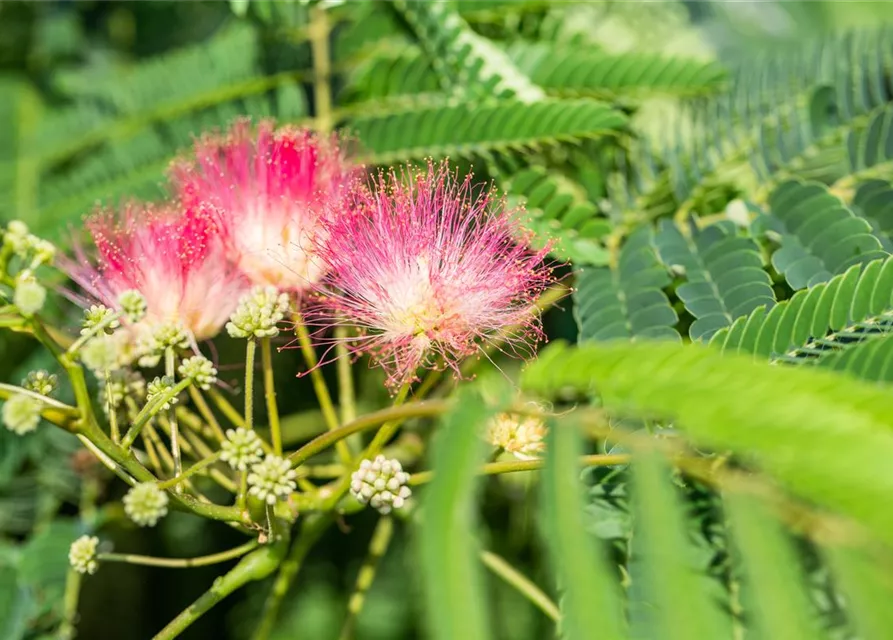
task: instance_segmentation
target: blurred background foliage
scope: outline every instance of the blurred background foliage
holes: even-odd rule
[[[890,373],[846,352],[847,339],[823,345],[780,339],[766,348],[744,330],[764,322],[759,310],[807,303],[794,294],[830,279],[891,250],[893,134],[893,44],[884,22],[893,15],[887,2],[573,2],[473,0],[444,3],[358,1],[329,4],[329,77],[336,101],[328,118],[354,136],[358,158],[373,166],[447,155],[526,204],[539,242],[554,239],[556,255],[576,268],[578,292],[545,320],[550,337],[585,341],[621,337],[688,337],[763,356],[780,351],[884,380]],[[23,220],[37,233],[65,245],[95,203],[115,204],[125,197],[162,198],[165,166],[198,134],[243,114],[301,123],[319,115],[311,85],[321,71],[311,58],[310,4],[296,1],[172,2],[0,2],[0,218]],[[42,429],[22,439],[0,429],[0,639],[51,637],[58,623],[69,542],[82,531],[78,504],[103,503],[122,491],[60,431]],[[211,583],[218,568],[183,571],[108,565],[99,579],[85,581],[79,629],[83,638],[147,638]],[[275,637],[335,638],[376,520],[367,512],[316,547],[285,607]],[[480,536],[537,583],[555,593],[530,506],[540,481],[525,473],[488,480],[483,489]],[[399,526],[358,621],[357,638],[419,638],[424,628],[414,539]],[[736,613],[737,580],[715,491],[675,479],[684,497],[685,529],[700,573],[690,585]],[[632,536],[632,512],[649,506],[628,504],[626,469],[586,473],[585,517],[591,540],[606,540],[624,573],[643,572]],[[137,531],[109,507],[95,516],[118,548],[158,555],[201,555],[233,543],[223,528],[175,512],[157,530]],[[814,545],[798,537],[796,551],[806,577],[802,594],[827,637],[855,637],[841,599]],[[489,575],[485,584],[498,637],[517,640],[553,637],[553,623],[503,582]],[[203,618],[184,637],[248,638],[269,586],[263,584],[245,589]],[[870,223],[842,236],[855,242],[843,259],[835,258],[839,238],[814,251],[793,229],[783,198],[793,202],[826,198],[816,210],[829,226],[856,216]],[[291,377],[300,365],[288,351],[276,361],[289,440],[299,442],[321,428],[307,382]],[[715,267],[709,260],[729,253],[753,267],[745,279],[747,293],[721,297],[722,314],[703,309],[692,286]],[[31,369],[53,366],[31,341],[0,333],[0,379],[17,383]],[[384,393],[378,372],[360,367],[361,406],[378,407]],[[697,228],[694,249],[670,220]],[[737,513],[758,519],[754,505],[741,503]],[[221,362],[238,360],[223,340]],[[74,328],[76,319],[59,308],[62,324]],[[638,294],[641,306],[624,306]]]

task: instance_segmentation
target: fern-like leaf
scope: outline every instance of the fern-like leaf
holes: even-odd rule
[[[879,239],[884,249],[889,252],[893,252],[893,185],[883,180],[869,180],[860,184],[855,193],[851,205],[853,212],[867,220],[871,225],[874,233]]]
[[[360,160],[373,164],[386,164],[430,156],[470,157],[602,136],[616,131],[626,125],[626,118],[619,112],[600,102],[583,99],[574,101],[548,100],[532,104],[511,101],[492,104],[461,104],[439,107],[430,107],[351,120],[347,125],[368,152]]]
[[[558,95],[606,97],[663,94],[685,96],[715,92],[722,88],[727,80],[726,70],[719,63],[669,57],[660,54],[632,52],[613,54],[600,51],[589,51],[579,48],[557,47],[542,43],[536,44],[516,43],[508,48],[508,55],[518,68],[549,93]]]
[[[855,264],[860,264],[889,255],[883,249],[879,240],[872,232],[871,226],[851,211],[822,184],[790,181],[779,186],[770,197],[771,216],[780,223],[778,230],[782,233],[781,248],[773,254],[772,261],[776,269],[783,274],[792,288],[799,289],[829,280],[832,276],[842,273]]]
[[[580,274],[574,294],[575,314],[578,324],[580,342],[617,338],[663,338],[680,339],[673,326],[678,319],[662,289],[670,283],[669,275],[658,261],[651,243],[653,237],[649,228],[642,228],[629,237],[620,252],[617,266],[609,268],[585,268]]]
[[[571,390],[587,394],[596,389],[606,409],[637,417],[659,416],[671,420],[699,446],[737,453],[775,477],[797,495],[856,518],[886,541],[893,541],[893,513],[876,507],[893,499],[893,474],[888,463],[893,453],[893,399],[886,390],[841,375],[809,367],[775,367],[738,356],[724,355],[705,346],[649,342],[639,343],[591,344],[572,347],[559,343],[552,344],[524,373],[521,386],[551,398]]]
[[[740,318],[729,328],[716,332],[710,343],[724,350],[751,353],[773,359],[794,359],[826,357],[836,350],[858,342],[874,334],[890,332],[893,312],[893,257],[863,265],[855,264],[846,272],[828,281],[798,292],[790,299],[776,304],[768,313],[764,307],[757,308],[750,315]]]
[[[581,187],[560,176],[550,175],[544,167],[532,166],[517,171],[499,181],[510,199],[524,205],[529,216],[526,226],[535,233],[537,246],[551,243],[551,253],[578,266],[591,265],[603,265],[607,263],[608,254],[601,241],[611,230],[611,223],[600,214],[596,206],[587,200]],[[505,171],[494,162],[489,166],[499,176]]]
[[[708,340],[716,331],[731,324],[737,318],[748,314],[761,305],[771,307],[775,301],[769,278],[763,268],[758,246],[752,239],[735,235],[734,228],[729,225],[712,225],[700,231],[694,224],[688,236],[684,235],[672,221],[663,220],[655,237],[655,243],[661,259],[673,272],[683,272],[686,282],[676,288],[676,293],[696,320],[688,331],[693,340]]]
[[[404,0],[395,0],[394,4],[415,30],[435,70],[440,75],[443,88],[450,91],[459,90],[467,95],[479,98],[489,97],[514,98],[522,102],[534,102],[543,98],[545,93],[515,67],[503,50],[474,32],[449,2],[415,2]]]

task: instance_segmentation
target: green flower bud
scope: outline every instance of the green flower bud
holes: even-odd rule
[[[75,571],[82,574],[93,574],[98,570],[97,551],[97,547],[99,543],[99,539],[94,536],[83,535],[77,539],[71,544],[69,554],[69,560],[70,564]]]
[[[123,500],[126,515],[139,526],[155,526],[158,520],[166,515],[169,498],[167,494],[154,483],[147,482],[136,485],[128,491]]]
[[[2,420],[5,427],[18,435],[23,435],[35,430],[40,420],[40,413],[43,405],[38,399],[22,394],[16,394],[4,402],[2,409]]]

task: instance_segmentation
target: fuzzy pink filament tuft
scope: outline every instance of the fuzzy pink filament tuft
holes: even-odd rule
[[[109,211],[100,211],[87,219],[86,224],[99,254],[95,265],[85,259],[83,250],[77,249],[79,261],[67,264],[72,278],[99,301],[110,307],[117,307],[117,298],[122,292],[135,289],[145,297],[147,306],[146,324],[177,323],[190,332],[196,340],[211,338],[218,333],[232,312],[247,284],[241,274],[228,263],[218,228],[218,213],[208,204],[183,209],[177,204],[155,205],[133,202],[124,206],[119,215]]]
[[[180,198],[187,203],[210,203],[220,210],[220,222],[230,257],[253,283],[288,290],[303,290],[317,282],[324,274],[324,265],[313,252],[323,232],[321,217],[342,195],[355,169],[348,164],[335,138],[323,139],[305,129],[288,126],[275,130],[272,121],[262,121],[254,131],[247,119],[238,119],[225,135],[208,134],[195,141],[195,161],[180,160],[171,167],[170,175]]]
[[[474,192],[470,176],[459,182],[444,162],[438,168],[429,163],[426,171],[381,175],[371,189],[355,188],[337,214],[326,221],[327,240],[319,251],[331,270],[327,281],[332,290],[320,299],[326,314],[339,322],[359,327],[361,335],[350,340],[356,351],[369,351],[388,373],[388,384],[393,388],[413,380],[420,365],[432,365],[439,354],[446,365],[457,369],[460,359],[478,352],[480,342],[517,325],[510,335],[501,335],[510,349],[522,348],[529,333],[540,335],[538,317],[530,307],[553,279],[549,265],[545,263],[546,250],[532,251],[527,247],[517,215],[489,192]]]

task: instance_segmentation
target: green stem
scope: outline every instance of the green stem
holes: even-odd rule
[[[282,602],[298,572],[306,556],[312,547],[334,520],[333,514],[326,513],[310,516],[304,520],[300,535],[295,541],[285,560],[282,564],[265,603],[262,617],[255,630],[251,640],[267,640],[273,630]]]
[[[161,407],[175,398],[181,392],[190,386],[192,382],[190,378],[185,378],[168,390],[154,398],[142,408],[122,440],[121,446],[125,448],[130,448],[145,425],[153,418],[157,415]]]
[[[240,472],[240,476],[239,489],[236,498],[236,508],[241,512],[246,512],[247,494],[247,481],[248,471],[247,469]]]
[[[80,588],[82,579],[82,575],[70,567],[67,572],[63,600],[63,621],[59,628],[57,637],[61,640],[72,640],[77,635],[76,626]]]
[[[168,411],[168,417],[170,424],[170,434],[171,450],[174,463],[174,477],[176,478],[180,476],[182,472],[182,460],[180,447],[178,421],[173,403]],[[175,353],[173,347],[168,347],[165,351],[165,366],[166,374],[173,382],[176,374]],[[182,488],[179,484],[174,487],[177,493],[182,492]]]
[[[118,443],[120,442],[120,434],[117,421],[117,409],[112,401],[112,395],[111,376],[109,371],[107,370],[105,374],[106,384],[106,396],[109,419],[110,432],[113,442]]]
[[[230,422],[237,427],[245,428],[246,425],[242,416],[224,396],[216,389],[213,388],[209,390],[209,394],[212,400]]]
[[[257,549],[246,556],[230,571],[216,579],[210,588],[189,607],[182,612],[161,631],[155,636],[155,640],[170,640],[177,637],[206,612],[219,602],[239,588],[252,581],[262,580],[272,573],[281,562],[288,545],[287,537],[274,543]]]
[[[521,460],[487,463],[478,470],[479,475],[496,475],[515,472],[538,470],[544,467],[544,460],[537,459],[535,460]],[[582,456],[577,463],[582,467],[623,465],[631,463],[631,456],[624,454],[602,454]],[[425,471],[410,475],[409,485],[416,486],[430,482],[433,478],[433,471]]]
[[[49,422],[71,433],[78,433],[77,425],[80,414],[77,408],[69,406],[54,399],[20,387],[0,382],[0,399],[8,399],[15,395],[25,395],[38,400],[42,403],[41,416]]]
[[[340,412],[341,424],[348,424],[356,419],[356,407],[355,392],[350,359],[347,347],[348,330],[347,326],[337,326],[334,331],[336,341],[336,362],[339,391],[338,395]]]
[[[208,555],[190,558],[162,558],[135,554],[101,553],[96,557],[102,562],[123,562],[137,565],[173,568],[184,568],[204,566],[220,563],[240,557],[256,548],[258,544],[257,540],[251,540],[243,545],[224,551]]]
[[[332,124],[332,94],[330,81],[331,71],[331,59],[329,49],[329,42],[331,27],[325,9],[319,6],[314,6],[311,10],[311,19],[308,30],[313,60],[314,74],[314,90],[316,125],[318,130],[325,133],[331,130]]]
[[[120,319],[122,315],[119,311],[107,317],[101,322],[90,329],[87,333],[82,335],[67,348],[66,355],[70,356],[76,354],[83,345],[92,338],[110,325],[111,323]]]
[[[525,576],[519,572],[501,557],[488,551],[480,551],[481,562],[495,574],[501,578],[508,584],[514,588],[556,623],[560,623],[560,611],[556,604],[536,585]]]
[[[372,441],[362,455],[361,459],[370,459],[376,456],[393,436],[399,427],[402,421],[394,420],[384,424],[374,437]],[[402,386],[394,400],[393,407],[400,407],[404,402],[410,390],[411,385],[407,383]]]
[[[246,351],[244,399],[244,420],[245,428],[249,430],[253,430],[253,411],[254,379],[254,369],[256,346],[256,340],[251,336],[247,342]]]
[[[158,483],[158,487],[162,489],[166,489],[175,485],[179,482],[210,466],[218,460],[219,456],[219,451],[211,456],[203,459],[182,472],[179,477],[174,477],[162,482]]]
[[[395,422],[399,425],[408,418],[434,416],[444,413],[451,406],[449,402],[440,400],[417,402],[392,407],[375,412],[367,414],[344,426],[321,435],[309,442],[288,457],[295,466],[299,466],[310,458],[352,434],[371,429],[386,423]],[[352,464],[344,468],[353,470]]]
[[[268,418],[271,434],[271,441],[274,454],[278,456],[282,456],[282,443],[280,421],[276,397],[270,338],[266,337],[261,340],[261,350],[265,395]]]
[[[221,442],[225,439],[225,435],[220,425],[206,401],[200,390],[192,384],[189,388],[190,397],[202,417],[209,426],[213,432],[218,441]]]
[[[348,612],[340,634],[340,640],[348,640],[354,636],[356,621],[364,603],[365,596],[373,581],[379,561],[385,555],[393,535],[393,520],[389,517],[383,517],[379,519],[370,543],[368,555],[359,571],[354,590],[348,602]]]
[[[295,331],[299,342],[300,348],[311,377],[311,381],[319,403],[327,428],[331,431],[337,430],[340,425],[338,417],[322,372],[318,366],[318,360],[310,336],[300,313],[297,309],[294,313]],[[342,462],[346,464],[351,460],[351,455],[346,443],[339,440],[336,444],[338,454]]]

